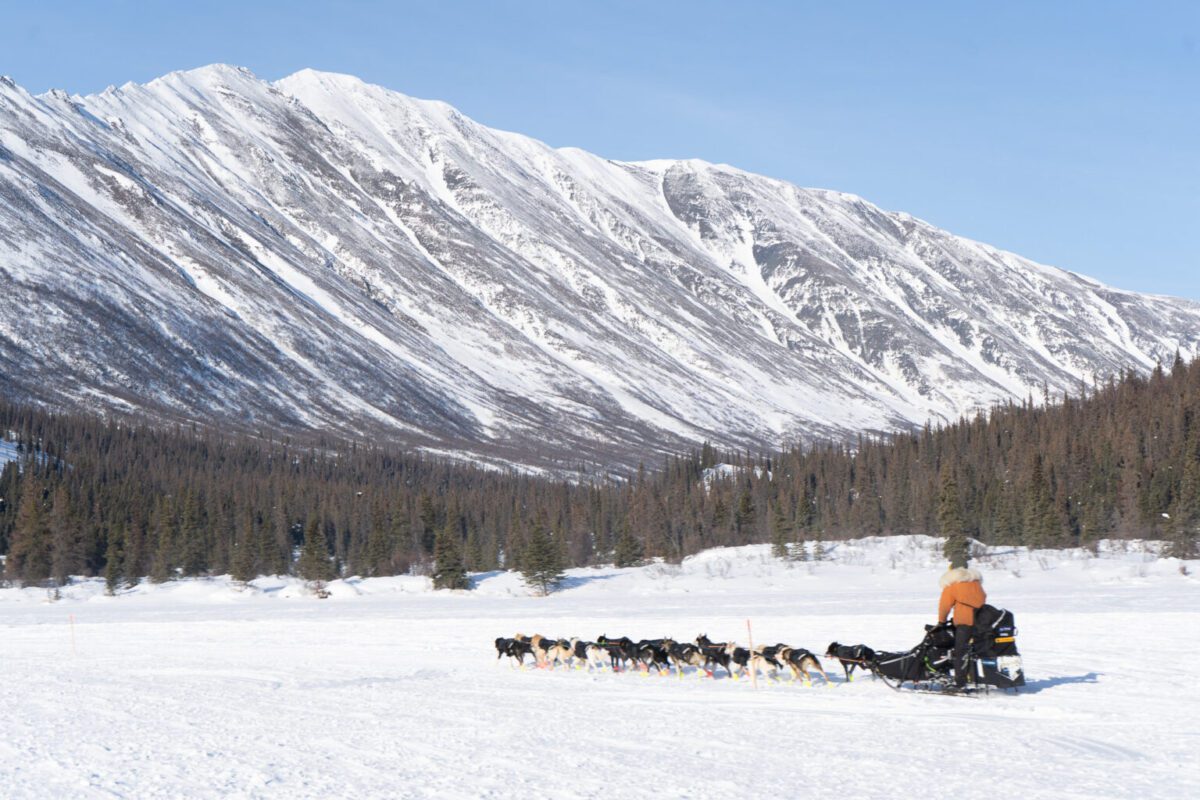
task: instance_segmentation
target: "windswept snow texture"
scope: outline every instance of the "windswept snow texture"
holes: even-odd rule
[[[234,67],[212,66],[80,98],[55,91],[34,97],[7,79],[0,80],[0,374],[7,392],[25,400],[255,427],[380,435],[418,448],[537,468],[626,467],[707,440],[727,446],[773,446],[805,436],[835,437],[951,419],[1011,398],[1077,389],[1081,380],[1200,353],[1200,304],[1126,292],[959,237],[847,194],[810,189],[700,161],[617,162],[481,126],[443,103],[413,99],[350,77],[306,70],[272,84]]]
[[[1015,611],[1028,685],[1018,694],[972,699],[897,693],[865,676],[844,684],[837,666],[825,661],[833,686],[741,681],[570,671],[515,670],[495,658],[495,636],[524,634],[745,639],[748,617],[758,643],[788,642],[822,653],[831,640],[902,650],[916,644],[935,612],[942,561],[936,540],[914,537],[826,545],[831,562],[786,564],[770,559],[766,546],[709,551],[674,567],[571,570],[566,589],[545,599],[530,597],[512,574],[484,574],[473,593],[431,592],[424,577],[335,581],[330,600],[316,600],[291,579],[261,579],[241,593],[225,579],[146,585],[105,598],[100,580],[68,587],[61,602],[47,604],[44,590],[0,589],[3,653],[0,783],[6,798],[74,797],[437,798],[734,798],[738,797],[1177,798],[1200,796],[1196,758],[1200,713],[1193,666],[1200,662],[1200,586],[1177,562],[1139,552],[1088,554],[996,550],[979,563],[992,602]]]

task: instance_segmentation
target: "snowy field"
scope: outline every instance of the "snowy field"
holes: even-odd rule
[[[676,567],[573,570],[567,588],[547,599],[530,597],[511,574],[482,575],[475,593],[431,592],[422,577],[337,581],[328,600],[316,600],[289,579],[263,579],[244,591],[219,578],[144,586],[107,598],[99,581],[74,584],[53,604],[42,590],[0,589],[0,795],[6,798],[213,797],[517,797],[696,798],[777,797],[1200,798],[1200,691],[1196,687],[1200,653],[1200,567],[1136,552],[1047,554],[1000,550],[980,563],[991,602],[1014,610],[1029,685],[1020,694],[965,698],[899,694],[866,677],[844,685],[836,665],[827,664],[832,687],[729,680],[513,669],[496,659],[492,639],[517,632],[555,635],[744,639],[749,617],[757,643],[787,642],[822,652],[831,640],[897,650],[914,646],[934,614],[941,563],[934,540],[914,537],[836,544],[825,562],[785,564],[771,559],[765,546],[709,551]]]

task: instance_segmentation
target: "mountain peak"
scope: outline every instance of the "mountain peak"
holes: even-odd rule
[[[189,69],[173,71],[146,83],[145,86],[152,89],[161,86],[186,86],[196,88],[209,88],[220,85],[239,86],[265,83],[248,68],[224,63],[215,63]]]
[[[275,82],[292,84],[307,83],[320,83],[330,85],[339,85],[366,86],[371,84],[352,74],[319,70],[312,68],[303,68]]]
[[[274,82],[274,86],[290,95],[311,97],[319,93],[327,95],[337,95],[344,98],[362,97],[385,98],[392,101],[438,110],[443,113],[460,113],[451,105],[443,101],[417,98],[378,84],[368,82],[351,74],[323,71],[310,68],[305,68]]]

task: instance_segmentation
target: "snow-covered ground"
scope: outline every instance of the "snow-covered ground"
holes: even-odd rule
[[[18,451],[16,442],[7,441],[0,436],[0,468],[10,461],[19,461],[22,454]]]
[[[513,669],[496,659],[491,640],[500,635],[525,634],[743,639],[750,618],[757,642],[782,641],[822,651],[831,640],[899,650],[915,644],[934,613],[941,564],[933,539],[909,537],[830,545],[827,562],[783,564],[763,546],[709,551],[674,567],[572,570],[566,589],[548,598],[530,597],[512,574],[483,574],[472,593],[431,592],[422,577],[352,580],[331,584],[332,598],[317,601],[291,579],[262,579],[243,592],[221,578],[144,586],[107,598],[99,581],[75,583],[50,603],[44,590],[0,589],[0,793],[5,797],[655,797],[1200,797],[1200,695],[1195,686],[1200,654],[1200,563],[1158,559],[1141,549],[1106,548],[1100,556],[998,550],[979,562],[992,602],[1014,610],[1029,684],[1021,693],[976,699],[899,694],[868,678],[845,684],[832,664],[833,687],[705,679]]]

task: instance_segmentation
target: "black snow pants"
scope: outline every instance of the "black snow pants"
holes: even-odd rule
[[[967,682],[968,672],[966,663],[970,640],[974,632],[973,626],[965,625],[956,625],[955,630],[955,640],[953,652],[953,661],[955,680],[955,685],[960,688],[965,686]]]

